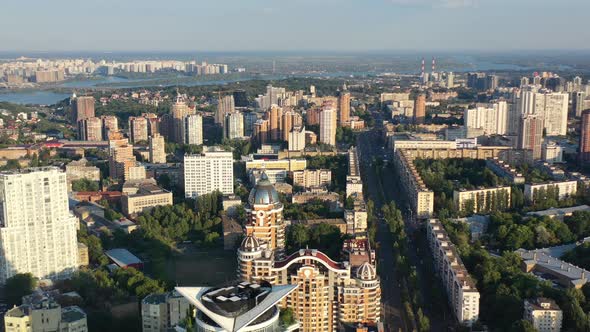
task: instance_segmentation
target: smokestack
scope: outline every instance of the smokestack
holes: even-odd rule
[[[421,77],[424,77],[425,75],[424,76],[425,72],[425,60],[426,59],[422,58],[421,67]]]
[[[436,61],[434,56],[432,59],[432,73],[434,73],[436,68]]]

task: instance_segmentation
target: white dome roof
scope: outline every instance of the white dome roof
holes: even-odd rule
[[[365,262],[357,269],[356,278],[362,280],[367,281],[374,280],[377,278],[377,274],[375,269],[370,263],[366,262]]]
[[[251,252],[256,251],[260,249],[260,244],[258,240],[252,235],[247,235],[243,240],[240,246],[240,250],[246,252]]]

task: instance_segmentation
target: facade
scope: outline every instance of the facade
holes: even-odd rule
[[[525,199],[533,203],[536,199],[536,196],[544,191],[546,195],[551,190],[555,191],[556,197],[559,200],[563,199],[567,197],[573,197],[577,192],[577,183],[576,179],[571,181],[551,182],[547,183],[533,184],[525,184],[524,191]]]
[[[341,126],[343,122],[344,123],[350,121],[350,102],[351,96],[349,92],[341,92],[338,99],[338,122]]]
[[[139,182],[133,186],[125,184],[125,193],[121,198],[121,204],[123,212],[126,216],[137,214],[151,209],[156,206],[173,205],[173,197],[172,193],[159,187],[155,183],[149,182]]]
[[[287,140],[288,144],[288,151],[301,151],[305,149],[306,143],[306,131],[304,126],[294,126],[288,134]]]
[[[368,218],[367,209],[366,205],[363,199],[356,194],[352,194],[353,201],[353,205],[351,209],[346,209],[344,215],[346,223],[346,233],[354,235],[366,234],[368,228],[368,224],[367,222]]]
[[[184,143],[183,129],[184,127],[184,119],[189,115],[194,114],[188,106],[184,98],[178,93],[175,101],[171,107],[171,117],[170,121],[167,125],[168,140],[172,142],[179,143]]]
[[[100,169],[95,166],[87,166],[87,161],[84,157],[82,159],[68,163],[66,166],[66,176],[68,184],[68,188],[71,189],[71,182],[75,180],[86,179],[97,182],[100,181]]]
[[[95,101],[94,97],[90,96],[80,96],[72,100],[72,122],[77,123],[82,120],[89,118],[95,117]]]
[[[69,277],[78,267],[78,251],[76,235],[78,219],[69,212],[66,174],[53,167],[45,167],[0,173],[0,219],[1,223],[0,232],[0,284],[4,284],[6,280],[18,273],[31,273],[36,277],[42,279],[61,279]]]
[[[251,282],[267,281],[274,285],[288,285],[298,286],[294,292],[289,295],[284,303],[285,306],[292,309],[304,332],[321,331],[335,331],[344,324],[365,323],[374,323],[380,321],[381,309],[381,291],[378,277],[372,262],[366,261],[358,266],[351,266],[350,262],[337,262],[332,260],[322,252],[315,250],[300,250],[283,259],[277,259],[273,253],[268,251],[254,236],[248,236],[243,241],[238,252],[239,271],[238,276],[242,281]]]
[[[587,111],[582,112],[582,118],[580,131],[579,154],[578,158],[580,163],[585,164],[590,162],[590,110],[585,110]]]
[[[4,329],[7,332],[55,331],[66,332],[88,332],[87,319],[86,313],[78,306],[61,307],[55,300],[44,295],[32,297],[33,301],[24,298],[23,305],[8,310],[4,316]]]
[[[329,107],[324,107],[320,113],[320,134],[319,141],[322,143],[334,146],[336,145],[336,122],[337,118],[336,109]]]
[[[478,106],[474,109],[467,109],[464,114],[464,121],[466,129],[482,129],[485,135],[495,135],[493,134],[504,135],[508,133],[508,104],[504,101],[500,101],[489,105]]]
[[[157,133],[155,133],[149,137],[149,163],[158,163],[165,164],[166,162],[165,141],[164,137]]]
[[[232,152],[227,152],[214,149],[204,149],[203,153],[199,155],[184,155],[184,179],[185,197],[190,198],[196,198],[200,195],[208,194],[214,191],[219,190],[223,195],[233,194],[234,177],[233,170],[233,156]]]
[[[328,187],[331,183],[331,171],[326,169],[310,170],[304,170],[292,172],[293,184],[299,186],[306,188],[315,187]]]
[[[520,149],[532,151],[533,159],[537,160],[542,157],[543,127],[544,122],[542,117],[537,116],[533,115],[528,115],[521,118],[520,125],[518,147]]]
[[[563,316],[563,312],[555,302],[554,300],[546,298],[537,298],[533,299],[528,299],[524,301],[524,319],[529,321],[538,332],[557,332],[561,331]]]
[[[278,255],[282,254],[285,248],[285,231],[286,227],[282,213],[284,208],[274,187],[264,172],[262,176],[250,193],[246,207],[247,220],[245,223],[246,235],[254,237],[263,243],[267,249],[277,252]]]
[[[151,294],[145,297],[141,303],[142,329],[143,332],[167,332],[171,328],[177,326],[185,320],[189,312],[189,301],[176,291],[162,294]]]
[[[359,158],[358,153],[356,147],[351,147],[348,152],[348,174],[346,178],[346,196],[347,198],[354,194],[359,194],[362,198],[363,192],[363,185],[360,172],[360,167],[358,159]]]
[[[107,140],[109,138],[110,134],[111,133],[119,131],[118,126],[118,118],[115,116],[109,115],[105,115],[107,116],[101,116],[102,124],[103,135],[103,139]]]
[[[277,305],[288,295],[295,290],[296,286],[287,285],[279,286],[273,286],[266,282],[256,283],[243,282],[222,288],[200,287],[176,287],[177,291],[185,297],[196,309],[194,330],[200,332],[260,332],[283,331],[283,327],[290,331],[295,331],[300,326],[281,327],[279,319],[280,310]]]
[[[416,99],[415,101],[414,114],[414,124],[423,124],[426,114],[426,95],[424,94],[419,94]]]
[[[239,112],[233,112],[231,113],[227,113],[224,120],[225,121],[224,130],[224,137],[231,140],[244,137],[244,126],[243,115]]]
[[[550,164],[557,163],[563,163],[563,148],[554,141],[545,141],[542,145],[542,160]]]
[[[235,111],[235,103],[233,95],[230,95],[222,97],[219,94],[218,104],[217,109],[215,115],[215,123],[222,125],[223,125],[225,118],[226,114],[231,113]]]
[[[427,239],[434,259],[435,269],[436,273],[441,279],[446,291],[449,302],[457,320],[462,324],[471,325],[478,320],[479,314],[479,305],[480,295],[471,277],[465,267],[454,245],[450,240],[441,222],[436,219],[429,219],[427,225]]]
[[[305,170],[307,166],[307,159],[285,159],[273,160],[257,159],[254,159],[246,161],[246,170],[255,169],[277,169],[284,170],[290,172]]]
[[[547,90],[540,90],[535,86],[525,86],[520,93],[517,107],[522,116],[533,115],[544,119],[544,128],[548,136],[567,135],[567,118],[569,106],[569,94],[560,92],[554,92]]]
[[[453,193],[453,198],[455,206],[458,210],[476,213],[494,211],[502,211],[510,208],[511,198],[511,187],[507,186],[502,187],[485,188],[470,190],[455,190]]]
[[[193,115],[188,115],[182,119],[182,134],[184,144],[199,145],[203,145],[203,131],[202,116],[197,114],[191,114]]]
[[[88,141],[103,141],[103,133],[102,120],[95,117],[90,118],[83,119],[77,122],[78,136],[79,140]]]
[[[497,158],[492,159],[486,159],[486,166],[490,169],[497,175],[503,178],[508,179],[511,183],[518,184],[524,184],[525,178],[522,173],[518,173],[516,169],[511,167],[509,164]]]
[[[129,136],[132,143],[136,143],[142,141],[148,141],[148,120],[144,117],[129,117]]]
[[[427,188],[423,181],[414,164],[414,158],[404,150],[398,149],[395,153],[394,161],[403,187],[408,195],[411,207],[415,214],[416,218],[429,218],[434,212],[434,192]]]

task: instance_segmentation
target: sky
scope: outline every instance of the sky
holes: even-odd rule
[[[470,50],[503,51],[565,49],[590,49],[590,31],[585,24],[590,7],[590,0],[158,0],[0,0],[0,51],[315,51],[428,50]]]

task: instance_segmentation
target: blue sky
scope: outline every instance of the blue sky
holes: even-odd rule
[[[1,0],[0,5],[0,51],[162,51],[195,51],[316,50],[342,51],[393,50],[497,50],[501,51],[525,49],[590,49],[590,31],[585,24],[590,7],[590,0],[158,0]]]

